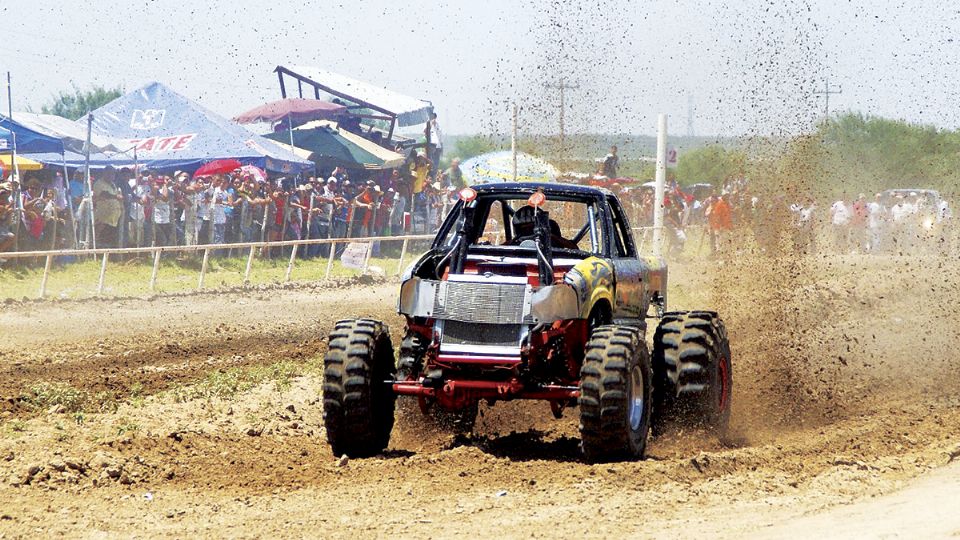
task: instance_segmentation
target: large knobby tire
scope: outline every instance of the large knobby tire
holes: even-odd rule
[[[653,428],[656,433],[661,433],[670,421],[703,426],[717,431],[722,435],[727,429],[730,418],[733,386],[731,356],[727,333],[723,322],[715,312],[703,311],[673,312],[665,314],[659,324],[654,337],[653,367],[654,377],[654,417]]]
[[[382,452],[388,445],[394,422],[395,395],[386,381],[395,379],[395,371],[392,343],[386,325],[374,320],[339,320],[330,335],[328,350],[324,360],[324,380],[323,387],[324,421],[328,440],[335,456],[368,457]]]
[[[646,342],[637,328],[607,325],[595,328],[587,345],[581,372],[579,405],[581,442],[585,460],[592,462],[598,462],[629,459],[641,459],[644,455],[650,425],[652,377]]]

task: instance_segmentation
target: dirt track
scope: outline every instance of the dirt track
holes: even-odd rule
[[[738,536],[781,532],[771,526],[897,489],[919,475],[960,458],[960,372],[955,344],[960,336],[951,315],[960,297],[957,263],[935,259],[847,257],[798,261],[764,260],[673,265],[671,307],[718,307],[729,324],[735,361],[735,404],[732,436],[722,441],[702,433],[673,431],[651,442],[648,461],[593,466],[578,461],[575,410],[554,421],[545,404],[505,404],[485,411],[473,437],[457,439],[423,425],[417,417],[402,416],[385,456],[337,465],[324,441],[316,377],[309,374],[280,389],[270,382],[227,399],[172,400],[170,391],[228,367],[266,365],[283,359],[306,363],[324,351],[324,335],[337,318],[362,315],[383,318],[399,333],[401,323],[393,313],[395,284],[357,286],[342,290],[308,289],[163,298],[4,306],[0,316],[5,337],[0,346],[0,535],[109,534],[355,537],[359,535],[447,536],[468,532],[511,536]],[[17,398],[39,381],[61,381],[90,393],[109,391],[122,403],[115,412],[76,415],[36,410]]]

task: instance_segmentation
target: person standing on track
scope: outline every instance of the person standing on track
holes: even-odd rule
[[[851,210],[842,199],[833,203],[830,210],[831,218],[832,230],[834,237],[836,249],[841,253],[845,253],[849,250],[850,226],[852,215]]]
[[[865,195],[861,192],[851,206],[851,220],[850,224],[851,230],[851,241],[854,249],[858,252],[865,250],[868,242],[868,210]]]
[[[883,232],[885,225],[885,210],[881,202],[881,194],[877,193],[874,200],[866,205],[867,209],[867,227],[868,243],[867,248],[869,252],[878,253],[882,246]]]
[[[720,196],[714,197],[706,211],[710,235],[711,249],[711,255],[715,255],[723,243],[724,237],[728,231],[732,231],[733,227],[732,218],[732,212],[729,203],[726,201],[727,195],[721,194]]]

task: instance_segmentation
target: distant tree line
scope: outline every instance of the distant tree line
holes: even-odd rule
[[[122,95],[122,89],[118,87],[108,89],[101,86],[95,86],[87,90],[81,90],[74,85],[72,90],[60,92],[53,97],[50,103],[42,106],[41,112],[45,114],[51,114],[67,118],[75,121],[88,113],[114,100]]]

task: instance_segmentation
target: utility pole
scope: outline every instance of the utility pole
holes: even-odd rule
[[[515,183],[517,180],[517,146],[518,124],[518,108],[515,102],[512,105],[512,123],[511,144],[512,166],[512,178]]]
[[[818,91],[813,92],[814,95],[823,95],[825,100],[824,109],[824,116],[829,118],[829,102],[831,94],[842,94],[842,88],[838,87],[835,89],[831,89],[829,81],[829,77],[825,81],[824,90]]]
[[[694,99],[692,95],[688,95],[687,100],[687,127],[686,125],[687,133],[686,132],[687,137],[694,137]]]
[[[565,104],[565,89],[575,89],[579,88],[579,84],[567,84],[562,76],[558,84],[545,83],[543,87],[550,89],[555,89],[559,90],[560,103],[559,122],[559,131],[561,154],[565,154],[565,128],[564,124]]]
[[[655,176],[654,204],[653,254],[658,257],[662,257],[663,237],[664,203],[666,170],[667,115],[660,113],[658,117],[657,146],[657,154]]]

